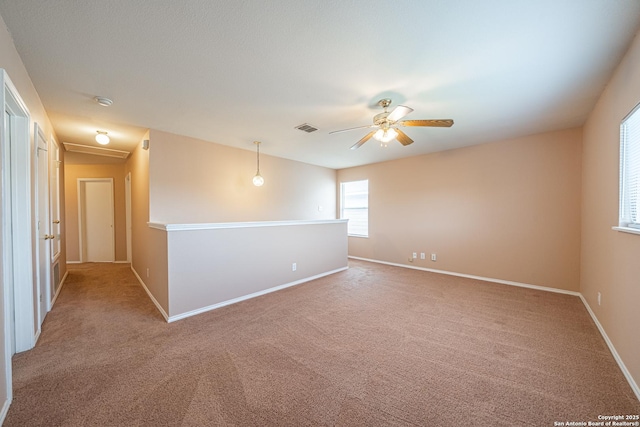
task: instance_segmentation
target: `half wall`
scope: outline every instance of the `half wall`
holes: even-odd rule
[[[168,300],[166,304],[157,304],[169,322],[177,320],[337,272],[347,268],[347,220],[317,220],[313,221],[279,221],[207,224],[171,224],[149,223],[149,227],[166,235],[167,272],[151,272],[151,276],[166,283],[155,283],[155,289],[164,288],[168,290]],[[155,248],[162,252],[164,248]]]

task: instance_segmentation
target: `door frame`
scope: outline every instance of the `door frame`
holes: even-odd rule
[[[111,224],[112,222],[111,231],[112,252],[111,254],[112,262],[115,262],[115,234],[114,191],[114,182],[113,178],[78,178],[77,181],[78,207],[78,211],[79,243],[79,253],[80,263],[85,262],[85,236],[83,232],[84,226],[84,208],[85,202],[84,198],[83,183],[90,182],[109,182],[111,187],[110,196],[110,206]]]
[[[127,255],[127,262],[132,263],[132,205],[131,190],[132,192],[131,183],[131,171],[125,177],[125,216]]]
[[[4,365],[6,384],[0,385],[5,387],[8,401],[12,400],[12,381],[11,358],[13,353],[28,350],[34,346],[38,327],[36,328],[33,293],[34,289],[33,262],[32,252],[34,245],[32,238],[31,181],[32,168],[30,126],[30,113],[4,69],[0,69],[0,104],[4,106],[3,120],[0,120],[0,132],[2,155],[1,217],[2,227],[1,242],[3,265],[8,261],[12,267],[10,277],[5,267],[2,273],[2,291],[4,299]],[[9,111],[11,118],[10,141],[5,141],[4,111]],[[15,333],[15,348],[12,340],[12,326]]]
[[[12,122],[10,146],[3,147],[5,151],[3,158],[4,187],[3,192],[3,235],[8,235],[10,229],[12,236],[11,241],[3,241],[3,251],[12,251],[13,278],[11,282],[14,290],[13,307],[15,314],[15,352],[22,352],[35,346],[35,338],[39,328],[36,325],[34,309],[34,267],[32,251],[35,245],[32,236],[32,189],[31,185],[32,171],[30,113],[4,70],[2,70],[3,87],[1,104],[12,113]]]

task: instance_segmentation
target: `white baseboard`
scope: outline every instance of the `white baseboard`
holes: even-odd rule
[[[131,262],[129,261],[115,261],[112,263],[119,264],[128,264]]]
[[[67,260],[66,263],[67,264],[80,264],[83,262],[79,261],[71,261]]]
[[[51,307],[53,308],[54,305],[61,291],[62,287],[63,287],[67,277],[68,277],[69,271],[67,270],[64,275],[58,287],[58,289],[55,294],[53,300],[52,298]]]
[[[169,323],[209,311],[256,297],[280,290],[307,282],[326,276],[347,270],[348,266],[327,272],[284,284],[236,298],[194,310],[184,313],[169,317],[168,320]]]
[[[143,280],[142,279],[133,266],[134,265],[131,265],[131,269],[134,274],[143,288],[146,292],[156,307],[160,312],[167,322],[169,322],[169,318],[167,314],[160,304],[155,298],[147,287]]]
[[[597,327],[601,335],[605,341],[619,367],[640,402],[640,388],[631,375],[608,336],[584,297],[580,292],[571,291],[553,288],[516,282],[470,275],[407,265],[357,257],[353,256],[349,256],[349,258],[359,260],[376,263],[400,267],[443,274],[497,283],[534,289],[550,292],[572,295],[580,298]]]
[[[490,278],[459,273],[422,267],[412,266],[404,264],[394,263],[358,257],[353,256],[349,256],[349,258],[359,260],[376,263],[424,271],[467,278],[484,281],[508,285],[533,289],[550,292],[572,295],[573,296],[580,296],[579,292],[555,288],[517,282],[499,279]]]
[[[610,350],[613,356],[636,396],[640,402],[640,388],[631,375],[605,331],[595,314],[582,294],[581,293],[580,298],[598,329]]]
[[[0,413],[0,426],[4,424],[5,419],[8,413],[9,408],[11,403],[11,400],[7,399],[8,400],[5,400],[1,410]]]

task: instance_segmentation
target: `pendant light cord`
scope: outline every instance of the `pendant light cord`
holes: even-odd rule
[[[259,168],[259,154],[260,148],[259,150],[260,144],[259,142],[257,145],[256,143],[257,147],[257,173],[259,174],[260,169]]]

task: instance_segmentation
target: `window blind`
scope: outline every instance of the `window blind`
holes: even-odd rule
[[[620,216],[619,225],[622,227],[636,227],[640,228],[639,208],[640,198],[640,104],[621,122],[621,144],[620,167]]]
[[[368,180],[361,181],[343,182],[341,185],[341,218],[345,219],[349,219],[348,226],[348,235],[368,237]]]

